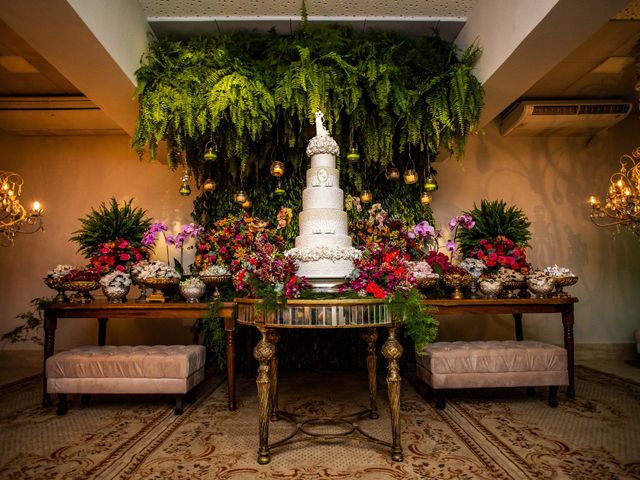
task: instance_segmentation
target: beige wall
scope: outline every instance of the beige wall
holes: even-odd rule
[[[533,247],[528,256],[534,265],[546,266],[555,263],[569,267],[580,276],[580,282],[569,290],[581,300],[576,308],[576,343],[632,342],[634,328],[639,327],[640,243],[627,232],[616,236],[591,224],[585,199],[592,193],[603,194],[609,174],[618,168],[618,155],[635,147],[639,122],[634,117],[613,130],[590,139],[535,138],[502,138],[493,126],[487,127],[485,134],[470,139],[463,161],[450,160],[437,164],[440,186],[433,203],[436,219],[441,223],[483,198],[502,199],[522,207],[532,221]],[[0,168],[19,171],[26,180],[25,198],[30,201],[37,192],[46,210],[46,232],[18,238],[14,247],[0,249],[0,332],[6,332],[20,323],[14,317],[26,309],[31,298],[52,294],[41,281],[45,272],[57,263],[82,263],[74,244],[68,242],[69,234],[79,227],[78,218],[113,195],[120,200],[131,197],[153,217],[176,225],[189,219],[192,197],[182,198],[177,193],[180,172],[170,172],[163,164],[140,161],[130,149],[125,136],[65,137],[26,137],[0,136]],[[108,341],[116,344],[189,342],[189,334],[186,322],[166,320],[153,322],[114,320],[111,324]],[[449,319],[442,321],[442,339],[509,338],[513,335],[510,317]],[[58,328],[57,349],[95,342],[97,326],[92,320],[62,320]],[[525,337],[562,343],[562,329],[558,317],[530,316],[525,319]],[[31,344],[6,348],[35,348]]]

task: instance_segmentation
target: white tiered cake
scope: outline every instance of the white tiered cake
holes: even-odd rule
[[[336,157],[339,153],[339,147],[322,125],[323,112],[316,112],[316,136],[308,143],[307,154],[311,160],[311,166],[306,173],[306,187],[303,191],[302,202],[303,211],[299,214],[300,235],[295,239],[295,248],[285,253],[296,259],[298,264],[298,275],[305,276],[314,289],[329,290],[342,283],[354,270],[353,260],[359,257],[360,252],[352,246],[352,240],[348,233],[347,215],[344,209],[344,193],[339,187],[339,172],[336,168]]]

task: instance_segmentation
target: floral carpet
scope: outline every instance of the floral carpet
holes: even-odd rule
[[[387,448],[356,437],[327,440],[302,436],[292,443],[274,448],[270,465],[257,465],[257,403],[253,379],[239,377],[237,412],[229,412],[226,407],[226,389],[219,376],[211,376],[199,388],[196,402],[186,406],[183,416],[174,416],[170,396],[97,396],[85,407],[77,397],[71,397],[69,414],[57,418],[54,407],[45,410],[39,405],[41,378],[32,378],[0,389],[0,479],[13,479],[341,479],[640,479],[640,385],[586,368],[576,368],[576,400],[567,400],[561,388],[559,408],[552,409],[546,405],[546,392],[539,392],[537,397],[527,397],[523,389],[465,390],[451,393],[445,411],[439,411],[420,397],[407,381],[403,382],[401,419],[404,462],[392,462]],[[313,416],[340,415],[364,408],[368,402],[365,374],[282,373],[279,405],[291,412]],[[363,430],[387,441],[390,437],[390,422],[386,409],[386,389],[381,376],[378,396],[380,419],[360,421]],[[271,424],[271,437],[274,441],[287,435],[295,427],[282,420]],[[315,426],[316,432],[335,433],[337,427]]]

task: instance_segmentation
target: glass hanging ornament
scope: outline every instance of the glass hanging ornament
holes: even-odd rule
[[[360,200],[363,204],[367,204],[371,202],[372,200],[372,194],[371,192],[367,190],[363,190],[360,194]]]
[[[438,183],[434,174],[432,170],[426,177],[424,185],[424,188],[426,192],[433,192],[437,191],[438,187]]]
[[[215,191],[217,187],[217,184],[213,179],[209,178],[204,181],[203,186],[203,190],[206,192],[211,192]]]
[[[393,164],[391,164],[391,165],[386,171],[385,175],[388,180],[393,181],[397,181],[400,177],[400,172],[398,168]]]
[[[423,206],[427,206],[431,204],[432,199],[431,195],[427,192],[422,192],[420,198],[420,202]]]
[[[189,184],[190,176],[188,168],[184,171],[181,181],[182,182],[179,190],[179,194],[183,196],[189,196],[191,193],[191,188]]]
[[[234,195],[234,201],[238,203],[243,204],[248,198],[248,197],[247,193],[243,190],[238,190]]]
[[[280,196],[285,194],[285,190],[281,187],[280,179],[278,179],[277,185],[275,190],[274,191],[275,194],[279,196]]]
[[[351,162],[356,162],[360,160],[360,155],[356,144],[352,144],[351,149],[350,147],[349,151],[346,156],[347,160]]]
[[[205,148],[205,152],[203,156],[204,160],[208,162],[217,160],[218,156],[216,150],[216,145],[213,139],[213,131],[211,131],[210,140],[206,143]]]
[[[284,163],[281,161],[276,160],[276,161],[271,162],[270,169],[271,176],[272,175],[276,177],[280,177],[284,175],[285,169]]]
[[[418,175],[415,169],[415,165],[411,157],[410,146],[408,148],[408,160],[403,176],[404,182],[409,185],[417,183],[418,179]]]

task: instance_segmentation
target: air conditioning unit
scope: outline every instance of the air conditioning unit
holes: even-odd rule
[[[521,101],[516,103],[503,115],[501,123],[501,132],[503,136],[587,136],[611,127],[626,117],[632,109],[632,103],[616,100],[544,100],[542,101]]]

